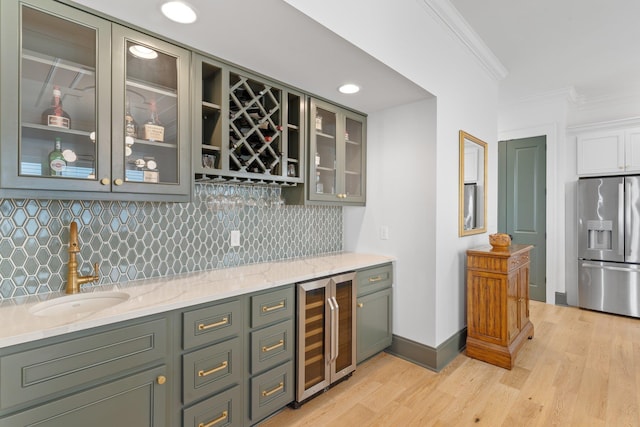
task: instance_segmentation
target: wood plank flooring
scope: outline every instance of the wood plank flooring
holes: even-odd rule
[[[640,426],[640,320],[536,302],[532,302],[530,312],[535,328],[535,338],[527,342],[516,359],[514,370],[509,371],[460,355],[438,374],[385,353],[380,354],[360,365],[351,378],[305,404],[298,410],[287,408],[262,423],[261,427],[312,426],[352,427],[377,426],[603,426]]]

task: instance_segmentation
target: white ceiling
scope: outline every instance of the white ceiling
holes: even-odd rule
[[[532,1],[514,0],[449,0],[509,71],[500,86],[500,97],[503,104],[512,101],[573,88],[582,102],[586,102],[640,94],[640,0],[536,0]]]
[[[171,22],[159,13],[162,0],[76,0],[76,2],[169,38],[207,53],[333,101],[367,113],[431,97],[431,94],[303,14],[282,0],[188,0],[198,13],[198,19],[194,24],[184,25]],[[342,95],[336,88],[347,81],[361,85],[362,91],[354,95]]]

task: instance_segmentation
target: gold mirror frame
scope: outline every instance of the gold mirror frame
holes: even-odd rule
[[[488,162],[487,143],[461,130],[459,134],[459,236],[464,236],[484,233],[487,229],[487,168]]]

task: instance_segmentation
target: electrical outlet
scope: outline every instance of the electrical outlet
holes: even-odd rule
[[[240,246],[240,231],[238,230],[232,230],[230,234],[230,243],[232,247],[235,247]]]
[[[389,238],[389,227],[385,225],[386,226],[381,226],[379,230],[379,235],[381,240],[388,240]]]

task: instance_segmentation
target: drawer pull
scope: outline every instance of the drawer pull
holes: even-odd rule
[[[227,324],[228,324],[228,317],[224,317],[221,321],[214,323],[206,325],[204,324],[199,324],[198,326],[198,330],[203,331],[201,330],[206,330],[220,326]]]
[[[372,283],[377,282],[382,280],[383,278],[382,276],[378,275],[379,276],[371,277],[368,280],[369,283]]]
[[[262,395],[263,397],[267,397],[283,389],[284,388],[284,384],[285,383],[281,382],[276,387],[269,391],[265,390],[262,391]]]
[[[219,423],[227,419],[228,413],[227,411],[223,411],[220,417],[217,418],[208,423],[200,423],[199,422],[198,427],[213,427],[214,425]]]
[[[262,312],[269,312],[275,310],[280,309],[285,307],[285,301],[282,301],[276,305],[270,307],[265,305],[266,306],[262,306]]]
[[[223,361],[220,366],[217,367],[207,371],[203,371],[203,370],[198,371],[198,376],[201,377],[205,377],[209,375],[224,369],[228,366],[228,361]]]
[[[278,343],[268,347],[267,346],[263,346],[262,348],[262,352],[267,353],[265,352],[269,352],[284,345],[284,340],[280,339]]]

